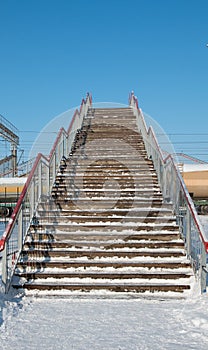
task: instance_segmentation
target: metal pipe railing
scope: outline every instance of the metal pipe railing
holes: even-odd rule
[[[132,108],[137,121],[137,126],[143,137],[148,156],[153,160],[155,170],[156,170],[162,193],[165,201],[172,203],[177,222],[179,226],[182,238],[183,238],[186,246],[187,256],[190,260],[196,276],[199,278],[202,292],[206,291],[207,269],[206,264],[208,249],[208,242],[194,205],[178,168],[173,158],[170,154],[165,158],[164,157],[152,127],[147,128],[146,122],[142,112],[139,108],[137,99],[132,92],[129,99],[129,104]]]
[[[80,111],[76,110],[67,132],[62,128],[61,128],[48,158],[39,153],[28,176],[27,180],[6,228],[0,241],[0,249],[3,253],[2,258],[2,281],[5,288],[5,292],[8,292],[17,261],[21,252],[23,244],[32,220],[36,212],[39,201],[43,198],[48,198],[50,194],[62,157],[69,155],[77,130],[82,126],[83,119],[92,103],[91,97],[88,93],[86,100],[82,100]]]

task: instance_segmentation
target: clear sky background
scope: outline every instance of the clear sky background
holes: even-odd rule
[[[52,119],[61,113],[80,104],[81,100],[88,92],[92,93],[94,102],[108,101],[128,104],[128,94],[134,90],[142,110],[154,118],[169,135],[177,151],[183,151],[208,161],[208,46],[208,0],[87,0],[0,0],[0,113],[20,130],[21,147],[28,151],[37,135]]]

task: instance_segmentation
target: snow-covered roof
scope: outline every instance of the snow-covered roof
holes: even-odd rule
[[[10,178],[0,178],[0,186],[21,186],[25,184],[27,179],[27,177],[12,177]]]
[[[208,171],[208,164],[183,164],[183,172],[188,172],[203,171]]]

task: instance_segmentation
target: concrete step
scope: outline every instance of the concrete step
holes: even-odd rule
[[[70,201],[67,202],[63,199],[58,202],[63,206],[60,207],[55,200],[51,198],[45,202],[40,202],[37,210],[52,210],[54,209],[58,211],[63,210],[85,210],[89,211],[94,209],[103,211],[103,209],[114,211],[112,210],[124,210],[124,214],[126,210],[136,210],[136,211],[144,209],[150,210],[153,208],[161,209],[162,210],[166,208],[173,210],[171,203],[164,203],[162,198],[146,198],[134,199],[133,206],[128,199],[120,201],[120,200],[115,203],[115,199],[109,199],[107,203],[104,201],[96,201],[94,204],[99,204],[99,207],[94,205],[86,199],[74,202]]]
[[[33,269],[55,268],[59,269],[80,268],[80,267],[84,269],[89,268],[112,268],[116,269],[137,268],[144,268],[148,270],[157,268],[158,269],[190,269],[190,261],[182,261],[179,259],[173,258],[169,260],[163,259],[155,259],[151,261],[132,261],[131,259],[125,260],[117,258],[119,259],[110,261],[105,259],[100,260],[96,259],[97,260],[90,259],[80,260],[78,259],[70,261],[44,259],[23,261],[19,261],[17,265],[18,270],[30,268]]]
[[[121,240],[127,242],[127,247],[129,241],[139,242],[145,240],[147,243],[153,241],[168,242],[180,239],[180,235],[178,230],[172,231],[153,231],[149,232],[145,231],[141,231],[137,233],[133,231],[128,232],[126,230],[118,232],[114,231],[105,231],[107,230],[99,231],[84,231],[79,229],[78,227],[79,231],[64,232],[58,232],[57,234],[51,230],[51,232],[44,232],[39,230],[35,231],[32,229],[30,229],[29,234],[29,243],[31,240],[38,241],[45,241],[51,244],[55,240],[60,242],[60,240],[66,241],[70,240],[76,242],[77,240],[82,241],[91,241],[94,243],[102,241],[117,240],[117,241]]]
[[[127,216],[132,218],[137,217],[135,218],[149,217],[153,218],[161,216],[173,216],[172,210],[167,208],[142,208],[137,210],[133,208],[129,209],[112,209],[108,210],[108,209],[89,210],[75,209],[77,210],[67,209],[57,210],[57,208],[52,209],[48,207],[48,209],[44,208],[45,209],[38,208],[37,212],[37,216],[41,216],[45,215],[45,217],[75,217],[104,217],[113,218],[115,217],[124,218]]]
[[[39,226],[43,233],[45,232],[50,232],[51,234],[60,232],[60,234],[66,233],[67,234],[73,232],[79,231],[85,233],[94,231],[101,232],[105,232],[106,235],[113,231],[124,233],[128,234],[129,231],[134,231],[134,233],[141,231],[151,232],[161,230],[169,231],[178,232],[178,226],[174,225],[174,223],[169,224],[165,223],[158,224],[153,222],[152,224],[144,223],[140,224],[120,223],[101,223],[98,225],[97,223],[79,224],[69,224],[71,225],[60,223],[55,222],[51,223],[43,223]]]
[[[30,250],[37,249],[43,250],[61,248],[61,249],[68,248],[94,248],[111,249],[115,249],[115,248],[119,249],[123,248],[132,249],[151,248],[149,249],[158,248],[177,248],[184,249],[184,243],[182,240],[168,241],[151,241],[149,240],[140,242],[136,241],[127,241],[111,240],[100,240],[99,241],[85,240],[79,240],[57,241],[46,241],[36,240],[25,242],[24,248],[25,250],[30,249]]]
[[[117,180],[109,178],[103,179],[99,179],[97,176],[97,179],[89,179],[91,178],[85,179],[77,179],[75,178],[67,181],[65,180],[61,181],[56,181],[55,185],[53,186],[53,190],[64,188],[68,185],[68,187],[73,185],[80,186],[85,186],[86,190],[88,188],[87,186],[91,187],[94,186],[95,190],[98,186],[102,188],[105,184],[107,182],[108,182],[108,186],[115,187],[115,183],[119,183],[120,187],[123,188],[133,188],[133,189],[138,187],[143,188],[144,192],[146,188],[156,189],[154,188],[160,189],[160,187],[155,179],[154,182],[152,179],[146,180],[147,179],[142,180],[142,179],[137,180],[133,178],[119,179]]]
[[[74,223],[75,224],[79,224],[81,223],[86,225],[97,224],[95,225],[111,224],[115,225],[118,223],[122,223],[120,224],[126,225],[131,224],[129,225],[134,226],[145,223],[150,224],[155,223],[160,224],[164,223],[165,224],[175,223],[175,217],[168,216],[160,217],[152,217],[148,216],[144,217],[129,217],[131,216],[122,217],[116,216],[118,217],[89,216],[60,216],[56,215],[54,216],[50,215],[49,217],[38,217],[39,223],[41,225],[49,225],[54,223],[56,224],[60,223],[61,225],[66,223],[70,225]]]
[[[119,162],[116,158],[112,159],[111,158],[106,160],[106,157],[102,162],[102,159],[100,159],[95,162],[94,163],[92,158],[89,163],[89,160],[83,158],[82,161],[79,161],[76,166],[76,169],[82,170],[82,168],[84,168],[89,167],[89,171],[105,170],[106,172],[109,171],[109,172],[122,171],[122,174],[126,175],[134,173],[136,171],[139,175],[140,171],[141,171],[145,170],[149,176],[152,172],[155,173],[153,165],[149,165],[147,162],[142,159],[140,162],[136,160],[134,161],[129,159],[125,159],[124,162]],[[69,167],[64,170],[65,175],[71,172],[71,168]]]
[[[110,167],[100,166],[94,167],[94,165],[89,166],[81,167],[76,166],[75,168],[67,169],[63,172],[59,172],[57,173],[57,177],[62,177],[62,178],[71,176],[76,174],[81,176],[81,175],[85,174],[85,176],[96,176],[98,173],[102,178],[105,174],[105,177],[110,175],[112,176],[116,176],[121,178],[124,176],[140,176],[148,175],[146,176],[156,175],[156,173],[153,167],[152,168],[148,166],[148,169],[146,166],[134,167],[123,167],[122,166]],[[75,172],[76,169],[76,173]]]
[[[71,272],[68,271],[64,272],[52,272],[38,271],[40,272],[34,271],[28,271],[26,272],[15,272],[15,276],[26,279],[27,281],[39,279],[57,279],[59,280],[63,278],[66,279],[84,279],[88,278],[93,279],[106,279],[110,280],[115,279],[126,280],[135,279],[139,280],[148,279],[148,280],[153,279],[167,280],[186,279],[191,277],[189,272],[160,272],[154,273],[156,272],[146,273],[148,272],[143,273],[139,272],[109,272],[97,271],[91,272],[93,271]]]
[[[84,177],[78,173],[74,175],[70,172],[68,176],[65,176],[65,174],[57,174],[55,182],[65,183],[69,183],[73,180],[74,181],[80,181],[80,182],[84,181],[88,182],[89,180],[93,182],[101,181],[105,181],[109,178],[109,174],[103,174],[98,177],[96,174],[88,174],[88,172],[86,172]],[[145,175],[141,174],[127,174],[123,174],[122,177],[116,173],[113,177],[114,181],[118,180],[125,183],[127,181],[133,178],[135,182],[136,181],[140,182],[145,183],[150,181],[155,182],[158,184],[158,180],[156,174],[154,173],[150,173]]]
[[[126,198],[117,200],[110,198],[107,199],[103,198],[102,200],[98,199],[93,199],[93,201],[85,198],[77,198],[73,200],[71,198],[67,200],[61,196],[58,200],[54,199],[54,204],[41,204],[41,208],[45,209],[50,208],[57,208],[57,211],[61,209],[65,209],[70,210],[70,209],[81,210],[112,210],[116,209],[123,210],[127,210],[133,208],[137,209],[139,204],[141,205],[141,208],[145,208],[149,204],[144,201],[150,199],[147,197],[139,198],[139,200],[134,198],[132,199]],[[152,207],[162,208],[163,206],[161,198],[157,197],[158,198],[152,198]],[[140,203],[137,202],[140,201]]]
[[[67,257],[71,259],[77,258],[86,257],[90,259],[97,258],[128,258],[141,257],[145,258],[146,257],[156,258],[158,257],[163,258],[176,257],[178,258],[186,256],[183,249],[150,249],[132,250],[134,249],[123,250],[119,250],[115,249],[111,250],[110,249],[106,250],[98,250],[86,249],[88,250],[80,249],[75,250],[65,249],[66,250],[60,249],[48,249],[46,250],[36,249],[28,250],[23,250],[21,254],[21,258],[23,261],[42,257],[48,259],[54,257]]]
[[[109,159],[113,159],[117,160],[123,159],[126,163],[129,159],[129,161],[147,162],[150,160],[149,159],[145,150],[137,147],[133,150],[131,146],[128,150],[122,152],[115,149],[116,150],[109,151],[107,152],[99,149],[99,144],[95,143],[95,141],[93,141],[91,145],[91,143],[83,145],[79,145],[74,147],[73,152],[69,159],[69,161],[66,165],[66,166],[70,166],[74,164],[79,160],[84,159],[90,159],[94,160],[94,159],[106,161]],[[92,147],[92,146],[96,148],[96,151],[91,150],[88,146]]]
[[[75,191],[68,192],[66,193],[61,191],[54,194],[52,198],[58,202],[61,206],[61,202],[67,203],[74,202],[74,204],[79,204],[88,202],[88,206],[95,206],[93,207],[99,206],[107,208],[111,207],[110,206],[110,202],[113,198],[113,207],[125,208],[124,201],[127,208],[133,205],[135,200],[140,199],[147,199],[150,197],[157,199],[162,199],[162,193],[155,193],[155,194],[150,191],[149,194],[140,192],[135,195],[135,191],[127,192],[121,192],[121,197],[114,197],[114,192],[109,193],[109,192],[105,193],[105,191],[101,192],[89,192],[82,191],[81,194],[78,188],[77,192]],[[103,202],[100,205],[99,202]],[[128,201],[128,203],[125,202]]]
[[[14,288],[19,288],[41,290],[65,290],[76,291],[78,290],[83,292],[90,291],[101,290],[105,290],[115,292],[125,293],[129,292],[140,293],[144,293],[148,291],[153,293],[154,292],[174,292],[178,293],[179,292],[183,294],[184,290],[190,289],[190,284],[167,284],[145,283],[141,284],[131,283],[127,284],[119,283],[115,283],[115,281],[108,284],[106,283],[98,283],[94,284],[90,283],[82,284],[84,283],[66,283],[62,282],[57,284],[48,282],[43,283],[25,283],[22,285],[13,285]]]

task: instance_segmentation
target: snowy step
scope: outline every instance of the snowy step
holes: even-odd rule
[[[110,181],[108,176],[104,177],[92,175],[93,176],[88,176],[84,175],[84,177],[80,176],[77,174],[76,176],[72,175],[67,178],[65,177],[57,177],[54,186],[68,186],[72,184],[76,184],[78,186],[79,184],[84,185],[105,184],[106,181]],[[128,176],[124,177],[124,176],[121,177],[117,176],[117,177],[113,176],[113,180],[117,182],[121,185],[121,184],[126,186],[131,183],[132,183],[132,180],[136,186],[152,185],[154,187],[156,184],[158,187],[158,181],[150,175],[148,178],[140,176],[141,177]]]
[[[157,241],[168,242],[174,240],[178,240],[180,237],[178,230],[174,232],[175,231],[160,231],[150,232],[142,231],[138,233],[131,231],[118,232],[116,231],[112,232],[102,231],[101,232],[95,231],[84,231],[78,230],[75,232],[58,232],[57,234],[53,232],[34,231],[30,230],[28,241],[35,240],[45,241],[51,244],[54,240],[63,241],[70,240],[74,241],[78,240],[90,240],[93,242],[99,242],[103,240],[107,241],[112,240],[121,240],[127,242],[132,241],[137,242],[145,240],[147,243],[152,241]]]
[[[100,152],[94,152],[93,157],[85,148],[81,149],[76,151],[73,161],[77,161],[76,167],[84,166],[83,167],[89,166],[95,169],[104,166],[104,168],[109,169],[112,165],[113,169],[116,168],[124,167],[128,169],[128,165],[131,167],[145,167],[148,169],[153,169],[152,165],[149,161],[145,152],[137,150],[137,153],[132,155],[132,153],[121,154],[113,152],[107,154]],[[67,170],[69,171],[71,167],[69,163]]]
[[[130,191],[136,194],[139,191],[146,192],[146,190],[151,191],[152,195],[156,191],[160,192],[160,188],[158,185],[151,183],[147,183],[143,184],[130,181],[126,181],[125,183],[121,183],[118,179],[117,185],[118,186],[116,186],[114,181],[101,182],[98,181],[93,183],[89,181],[85,182],[76,182],[76,181],[66,184],[68,183],[62,183],[54,185],[52,189],[52,194],[64,192],[65,193],[70,193],[74,191],[78,191],[82,192],[83,191],[86,193],[90,192],[94,192],[95,194],[99,191],[103,192],[104,193],[108,193],[108,191],[113,191],[118,197],[118,193],[122,193],[122,195],[124,191]]]
[[[106,179],[94,178],[92,179],[88,178],[86,179],[85,177],[81,179],[72,178],[72,179],[57,181],[56,179],[56,182],[53,187],[54,189],[58,186],[62,187],[67,186],[75,185],[78,186],[78,185],[85,186],[95,186],[96,189],[99,185],[102,189],[106,182],[110,180],[108,177]],[[115,183],[113,183],[115,180],[121,187],[121,185],[126,187],[127,188],[131,188],[132,184],[134,189],[138,187],[142,187],[142,186],[146,188],[152,186],[152,188],[160,188],[155,179],[153,182],[152,178],[143,180],[139,179],[137,180],[133,177],[126,179],[121,178],[116,181],[113,176],[113,182],[108,184],[115,187]]]
[[[91,146],[85,145],[84,150],[85,150],[85,154],[91,156],[89,157],[95,158],[98,156],[103,156],[101,157],[108,159],[106,158],[113,156],[111,155],[118,157],[116,156],[123,158],[127,155],[131,158],[129,159],[135,160],[135,155],[132,154],[132,149],[127,149],[129,148],[123,149],[122,150],[119,146],[119,144],[117,147],[113,145],[112,144],[112,148],[109,148],[109,145],[107,145],[108,149],[107,149],[103,147],[96,147],[96,149],[92,148],[89,147]],[[145,160],[149,161],[144,145],[139,146],[141,147],[137,147],[137,149],[135,153],[139,156],[144,154]],[[75,159],[79,157],[79,153],[78,155],[76,151],[74,158],[72,159]],[[148,163],[151,164],[151,162]],[[94,146],[94,141],[93,144]]]
[[[100,125],[100,127],[98,127],[94,124],[91,128],[88,134],[88,137],[87,141],[91,141],[94,140],[98,141],[100,138],[103,142],[103,139],[108,139],[110,144],[111,140],[113,143],[122,141],[123,139],[126,144],[134,144],[136,145],[143,141],[142,140],[138,138],[139,134],[140,133],[135,132],[135,130],[129,130],[124,127],[126,126],[121,126],[120,128],[115,124],[116,125],[111,124],[109,129],[109,125],[107,124]]]
[[[140,178],[145,175],[149,177],[154,177],[156,173],[154,169],[148,166],[136,166],[125,164],[125,168],[124,166],[114,167],[110,166],[106,167],[105,164],[94,167],[93,164],[87,164],[84,166],[73,165],[63,171],[58,171],[57,175],[57,179],[62,178],[67,178],[73,176],[85,176],[86,178],[91,177],[96,177],[101,176],[101,180],[104,176],[105,178],[108,176],[120,178],[120,179],[131,176],[132,177],[136,176],[135,177],[135,179]]]
[[[122,176],[116,172],[113,172],[111,168],[111,174],[115,180],[116,179],[125,180],[132,177],[132,175],[134,179],[143,180],[153,179],[158,181],[157,178],[155,171],[149,171],[149,166],[148,168],[144,179],[144,174],[139,171],[138,172],[134,172],[127,170],[122,172]],[[71,165],[67,171],[66,171],[62,173],[58,172],[55,180],[59,179],[67,181],[67,180],[75,177],[76,178],[82,177],[81,172],[77,172],[74,176],[72,173]],[[88,178],[97,180],[98,176],[94,174],[92,169],[90,173],[90,167],[85,173],[85,178],[88,179]],[[99,172],[99,179],[104,179],[108,178],[109,174],[108,172],[105,174],[102,173],[102,176]]]
[[[141,167],[137,169],[133,168],[132,167],[128,169],[128,174],[126,169],[122,168],[112,169],[112,167],[106,168],[104,170],[102,166],[98,167],[95,169],[92,167],[87,166],[82,168],[79,168],[72,166],[68,169],[67,169],[63,172],[58,172],[56,178],[59,179],[69,179],[74,177],[74,175],[77,179],[79,177],[88,179],[89,178],[94,178],[92,177],[98,178],[98,177],[102,179],[103,177],[105,178],[111,176],[111,177],[116,179],[117,178],[121,179],[127,177],[125,176],[130,176],[136,179],[139,178],[143,177],[147,175],[147,178],[151,177],[154,178],[156,174],[155,170],[153,168]]]
[[[184,278],[180,277],[177,279],[171,278],[173,279],[163,278],[149,278],[113,278],[110,276],[103,278],[101,276],[97,278],[89,277],[82,277],[84,278],[77,277],[64,277],[61,279],[53,277],[45,278],[39,278],[31,280],[30,279],[26,280],[22,277],[19,278],[19,284],[35,284],[33,285],[40,284],[45,285],[49,283],[54,285],[65,284],[79,284],[84,286],[89,283],[95,286],[100,284],[113,285],[123,284],[121,285],[134,285],[136,284],[141,286],[145,284],[151,285],[154,284],[159,286],[162,285],[182,285],[190,283],[191,276],[187,276]]]
[[[37,271],[17,272],[14,274],[20,278],[24,278],[28,280],[35,279],[46,279],[50,278],[57,279],[65,278],[72,279],[76,278],[83,279],[87,278],[96,279],[153,279],[168,280],[183,279],[188,278],[192,275],[190,271],[178,272],[152,272],[150,273],[146,272],[142,273],[138,271],[136,272],[116,272],[90,271],[74,272],[65,270],[65,271],[50,272],[42,271]]]
[[[153,274],[157,275],[162,274],[179,274],[177,273],[188,275],[193,275],[193,269],[189,266],[183,265],[181,264],[187,262],[185,258],[178,260],[180,259],[173,258],[176,263],[178,261],[177,267],[162,267],[162,269],[160,265],[154,267],[148,268],[149,267],[127,266],[117,267],[107,265],[105,266],[73,266],[67,267],[65,265],[63,269],[61,266],[55,267],[46,267],[42,269],[38,269],[32,264],[25,267],[19,265],[16,271],[17,274],[26,273],[32,273],[32,274],[40,272],[45,274],[62,273],[66,274],[75,273],[98,273],[117,274],[121,273],[121,274],[125,273],[132,274],[138,273],[143,274]],[[164,259],[157,259],[157,262],[164,262]],[[166,259],[166,263],[171,261]],[[85,262],[90,260],[85,260]],[[148,263],[150,262],[148,259]]]
[[[119,187],[119,188],[114,185],[114,187],[112,188],[107,188],[102,186],[98,186],[100,187],[99,189],[97,184],[97,187],[89,188],[82,187],[80,188],[75,187],[72,191],[78,191],[80,196],[81,195],[86,195],[95,196],[99,195],[104,197],[111,196],[114,194],[114,198],[120,199],[121,198],[127,196],[144,196],[152,195],[156,196],[160,196],[161,194],[159,186],[151,187],[153,186],[142,188],[144,187],[132,187],[127,188]],[[66,188],[64,187],[63,189],[59,188],[55,190],[58,194],[59,191],[60,193],[64,190],[67,194],[71,192],[71,188]]]
[[[127,215],[131,215],[131,217],[147,217],[147,215],[151,217],[157,217],[158,215],[162,216],[163,215],[170,216],[174,213],[172,209],[163,207],[159,208],[140,208],[118,209],[114,209],[106,210],[100,209],[98,208],[95,212],[94,208],[93,210],[66,209],[68,208],[61,209],[56,207],[56,208],[49,208],[44,207],[38,208],[37,213],[40,217],[44,214],[46,216],[50,215],[50,217],[57,216],[63,217],[74,216],[80,217],[85,216],[89,216],[96,217],[101,215],[103,217],[120,217],[121,215],[124,217]]]
[[[126,237],[129,233],[125,231],[134,230],[135,232],[140,231],[156,231],[161,230],[178,231],[178,226],[176,226],[174,222],[169,223],[147,223],[143,222],[135,223],[128,223],[122,222],[115,223],[110,221],[105,223],[100,222],[99,224],[95,222],[95,223],[90,222],[88,223],[85,222],[81,224],[79,223],[70,223],[70,225],[67,223],[59,223],[56,221],[51,223],[47,222],[40,224],[41,229],[46,232],[50,231],[51,235],[53,232],[58,233],[66,233],[80,231],[87,233],[87,232],[92,231],[103,232],[104,230],[107,235],[114,230],[118,232],[126,233]],[[32,226],[31,229],[32,231]]]
[[[120,197],[115,196],[115,191],[111,191],[110,193],[105,193],[105,191],[95,192],[89,192],[82,191],[82,193],[80,193],[78,188],[77,193],[75,192],[77,191],[72,191],[72,193],[66,195],[62,192],[59,192],[59,195],[63,197],[58,198],[58,194],[57,192],[58,203],[61,200],[65,202],[76,201],[88,201],[88,206],[90,201],[95,201],[104,202],[104,201],[108,202],[113,200],[114,204],[113,206],[114,206],[118,205],[117,202],[123,203],[125,200],[127,205],[132,204],[133,206],[134,201],[138,200],[154,198],[157,199],[162,199],[162,194],[158,192],[158,193],[153,194],[150,190],[149,193],[143,192],[141,192],[136,196],[134,191],[130,192],[131,191],[123,192],[121,190],[121,194]],[[53,197],[55,201],[56,199],[55,194]]]
[[[109,172],[117,172],[117,174],[125,172],[124,174],[128,171],[130,174],[136,172],[140,173],[138,174],[146,173],[146,171],[149,176],[151,173],[155,174],[155,172],[154,167],[146,164],[147,163],[140,164],[139,165],[137,160],[135,163],[127,162],[127,160],[124,164],[120,163],[117,163],[115,159],[113,164],[113,161],[112,164],[106,164],[108,163],[104,162],[101,164],[96,164],[95,162],[91,164],[80,164],[78,163],[75,168],[76,168],[76,172],[81,173],[84,171],[88,174],[93,173],[100,173],[104,171]],[[63,172],[58,172],[58,176],[63,175],[68,176],[66,175],[71,175],[71,171],[73,170],[73,167],[69,167],[71,168],[67,169]]]
[[[22,251],[21,255],[23,260],[25,259],[27,260],[31,257],[44,257],[48,258],[55,257],[67,257],[71,258],[84,257],[92,258],[99,257],[126,257],[130,258],[137,257],[182,257],[186,255],[183,249],[165,249],[167,248],[159,249],[155,248],[154,250],[146,248],[142,249],[116,250],[118,249],[99,250],[87,249],[89,250],[79,249],[73,250],[67,249],[63,250],[63,249],[52,249],[43,250],[34,248],[36,249],[31,249],[33,250],[28,249]]]
[[[86,225],[90,224],[91,225],[95,223],[96,224],[101,225],[105,223],[109,224],[110,222],[114,225],[117,223],[134,225],[144,223],[158,223],[156,224],[164,223],[168,224],[169,223],[175,222],[175,217],[169,216],[160,216],[156,217],[146,216],[137,217],[135,216],[131,217],[130,215],[121,217],[117,216],[110,216],[106,217],[100,216],[88,216],[90,215],[78,216],[75,215],[71,216],[67,216],[61,215],[63,216],[55,215],[51,215],[48,217],[38,217],[38,218],[40,225],[51,224],[60,222],[60,224],[68,223],[69,224],[76,224],[81,223]]]
[[[91,122],[92,130],[102,129],[107,127],[114,128],[119,126],[120,130],[122,128],[131,128],[134,132],[138,131],[135,119],[134,119],[130,116],[126,117],[119,115],[121,116],[117,116],[110,118],[107,116],[98,116],[98,115],[91,118],[92,124]],[[139,136],[140,136],[138,132],[137,132]]]
[[[133,194],[138,193],[149,195],[149,193],[161,194],[159,186],[151,186],[151,188],[148,187],[138,188],[134,186],[130,187],[119,187],[119,190],[116,185],[115,188],[103,188],[103,185],[101,188],[97,188],[98,186],[95,188],[81,188],[79,189],[80,193],[85,192],[83,193],[88,193],[88,192],[92,194],[95,193],[100,193],[102,194],[103,192],[108,193],[115,193],[115,191],[120,194],[121,192],[124,196],[125,191],[126,192],[128,196],[128,192],[129,193]],[[118,199],[120,198],[119,196]]]
[[[115,160],[117,159],[109,161],[109,165],[108,163],[103,161],[98,164],[96,163],[98,162],[90,161],[88,159],[86,164],[79,165],[79,162],[76,162],[74,166],[72,165],[68,167],[63,171],[65,172],[58,172],[58,175],[63,175],[67,176],[68,173],[70,175],[73,168],[76,168],[76,171],[80,172],[85,171],[89,174],[92,172],[103,172],[103,170],[114,173],[117,172],[117,174],[121,173],[125,174],[129,173],[136,173],[141,174],[145,171],[149,176],[151,173],[155,174],[154,166],[146,163],[147,162],[142,161],[140,165],[137,159],[135,162],[127,161],[127,159],[123,165],[123,162],[118,162]]]
[[[116,125],[121,123],[125,123],[125,125],[128,125],[129,122],[135,122],[135,118],[131,110],[126,112],[122,111],[118,112],[116,110],[116,115],[113,115],[113,111],[103,114],[99,112],[96,112],[92,115],[88,114],[90,115],[84,118],[86,122],[89,118],[90,119],[92,124],[97,124],[99,125],[101,123],[116,123]],[[110,114],[111,112],[111,116]]]
[[[161,201],[155,201],[148,206],[149,203],[141,202],[140,205],[133,203],[133,205],[130,205],[129,201],[117,201],[115,206],[115,201],[111,200],[108,202],[100,202],[91,203],[91,201],[84,200],[76,201],[64,202],[64,200],[58,202],[54,201],[49,203],[42,203],[38,206],[37,210],[37,214],[41,216],[45,213],[46,216],[54,213],[55,212],[59,215],[66,215],[75,213],[84,213],[87,215],[91,213],[95,213],[95,215],[100,213],[107,216],[110,212],[113,216],[113,214],[118,215],[119,213],[125,216],[129,213],[133,215],[140,212],[145,216],[149,213],[153,213],[154,216],[157,213],[161,213],[161,215],[166,214],[173,213],[172,207],[162,203]],[[126,205],[129,204],[129,206]]]
[[[110,193],[106,193],[104,192],[106,191],[94,193],[96,192],[87,192],[83,191],[81,194],[78,189],[76,193],[76,191],[72,191],[66,195],[62,192],[58,194],[62,195],[59,197],[57,192],[57,194],[58,202],[61,203],[61,201],[65,203],[69,202],[69,205],[71,200],[75,203],[83,202],[88,203],[88,207],[91,203],[90,202],[91,200],[94,205],[96,200],[98,202],[96,204],[100,203],[102,207],[102,203],[103,201],[103,205],[111,202],[108,201],[114,202],[113,203],[113,207],[115,207],[122,204],[125,209],[124,202],[128,208],[129,205],[131,207],[134,203],[134,201],[152,198],[153,199],[162,199],[162,195],[161,193],[157,193],[153,194],[151,191],[148,195],[148,193],[139,193],[136,197],[134,192],[121,192],[121,193],[120,197],[115,196],[115,190]],[[56,195],[54,195],[53,198],[56,202]],[[106,207],[109,208],[109,205]]]
[[[125,164],[128,163],[141,165],[139,164],[148,164],[152,167],[152,162],[148,159],[146,151],[140,148],[135,151],[135,154],[132,153],[132,149],[122,150],[117,150],[112,148],[112,150],[105,151],[96,149],[92,150],[91,150],[87,147],[83,147],[74,153],[73,160],[78,160],[80,164],[81,163],[84,164],[89,163],[88,157],[89,157],[91,161],[96,160],[97,161],[92,163],[93,167],[94,165],[105,164],[105,166],[108,164],[113,164],[114,166],[117,162],[117,166],[121,160]],[[84,151],[84,157],[80,157],[83,153],[83,149]],[[68,165],[69,166],[70,162]]]
[[[134,130],[130,129],[124,125],[118,125],[118,123],[111,123],[109,128],[109,123],[106,123],[101,121],[101,123],[96,123],[96,119],[91,125],[88,135],[89,138],[93,138],[93,137],[97,139],[101,137],[105,137],[111,139],[109,140],[115,142],[118,137],[118,136],[123,137],[125,137],[125,140],[133,140],[138,143],[139,142],[143,142],[143,141],[140,134]],[[112,136],[113,134],[114,138]]]
[[[190,268],[190,262],[185,259],[183,260],[176,258],[170,259],[157,259],[144,261],[143,259],[137,260],[133,260],[127,259],[129,260],[119,259],[110,261],[105,259],[99,260],[94,260],[80,259],[74,260],[68,261],[70,260],[64,261],[63,259],[59,260],[55,259],[51,260],[52,259],[19,261],[17,267],[18,269],[37,268],[35,269],[54,268],[58,269],[60,268],[64,269],[73,268],[85,268],[83,269],[90,268],[106,268],[123,269],[130,268],[163,269],[163,268],[168,269],[173,269]]]
[[[40,241],[25,242],[25,249],[46,249],[63,248],[67,248],[94,247],[98,247],[106,249],[121,248],[130,248],[134,249],[143,248],[184,248],[184,243],[182,240],[168,241],[147,241],[145,240],[141,242],[133,241],[126,241],[112,240],[103,240],[99,239],[99,241],[90,240],[81,241],[77,241],[73,240],[69,241]]]
[[[129,283],[123,284],[124,283],[119,284],[114,282],[112,283],[98,283],[94,284],[86,283],[87,284],[79,283],[49,283],[51,282],[45,283],[26,283],[22,285],[13,285],[14,288],[24,288],[29,289],[46,290],[50,289],[51,290],[69,290],[73,291],[75,290],[79,290],[83,292],[85,291],[98,290],[109,290],[115,292],[128,292],[143,293],[147,291],[154,292],[158,291],[169,292],[179,292],[183,294],[184,290],[190,289],[190,284],[163,284],[149,283],[139,284],[133,283],[127,284]]]
[[[100,200],[95,202],[94,204],[85,199],[76,200],[75,202],[70,201],[66,202],[65,200],[60,198],[58,202],[59,203],[61,204],[61,208],[53,198],[46,202],[40,202],[37,210],[54,210],[54,208],[58,212],[62,210],[83,210],[83,209],[88,211],[93,210],[93,212],[96,205],[96,211],[106,209],[114,211],[115,210],[136,210],[136,211],[145,209],[150,210],[153,208],[161,209],[162,210],[168,208],[173,212],[172,203],[164,203],[162,198],[153,198],[150,197],[146,198],[134,199],[133,204],[130,199],[120,200],[115,203],[115,199],[109,199],[106,207],[106,201],[101,202]],[[99,202],[99,206],[95,203]],[[125,206],[129,206],[126,209]]]

